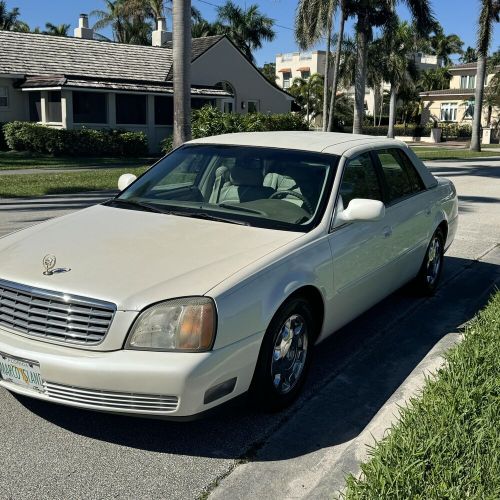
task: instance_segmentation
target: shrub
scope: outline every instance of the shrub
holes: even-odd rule
[[[429,126],[413,125],[405,127],[404,125],[395,125],[394,130],[395,136],[414,137],[422,137],[429,136],[431,127]],[[388,126],[363,126],[363,133],[368,135],[383,136],[387,136],[388,130]]]
[[[451,122],[452,123],[443,122],[438,125],[442,130],[442,140],[451,139],[466,138],[470,138],[472,134],[472,128],[471,124],[462,124]]]
[[[96,156],[102,155],[113,156],[139,156],[147,154],[148,148],[147,139],[144,133],[112,129],[104,129],[100,130],[83,128],[84,129],[57,129],[30,122],[11,122],[4,126],[5,139],[8,147],[13,150],[55,155],[59,156],[63,155]]]
[[[204,106],[203,108],[193,111],[192,124],[192,134],[193,138],[198,138],[216,135],[240,132],[278,131],[285,130],[308,130],[309,128],[300,115],[292,113],[276,114],[255,113],[245,114],[225,113],[211,106]],[[172,150],[172,137],[167,137],[161,143],[162,151],[166,154]]]

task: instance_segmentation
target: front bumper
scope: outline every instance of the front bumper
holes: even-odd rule
[[[203,412],[247,391],[253,375],[263,334],[257,334],[223,348],[204,353],[181,353],[123,350],[102,352],[85,350],[51,344],[13,334],[0,328],[0,352],[6,355],[39,363],[45,391],[41,392],[0,379],[0,385],[13,392],[34,398],[81,408],[120,413],[164,417],[187,417]],[[236,383],[232,392],[208,404],[203,401],[207,390],[236,377]]]

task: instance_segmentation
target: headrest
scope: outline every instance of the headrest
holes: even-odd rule
[[[250,158],[245,159],[241,159],[238,159],[236,163],[230,171],[230,179],[233,185],[240,186],[238,185],[253,186],[263,186],[263,175],[259,160]]]

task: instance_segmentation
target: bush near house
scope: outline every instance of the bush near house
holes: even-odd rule
[[[36,123],[15,121],[4,125],[3,129],[7,146],[12,150],[46,154],[52,154],[56,156],[67,155],[92,156],[137,156],[146,155],[148,150],[147,138],[144,133],[112,129],[97,130],[84,128],[71,130],[50,128]]]
[[[469,124],[462,124],[451,122],[449,123],[443,122],[438,124],[438,127],[442,129],[442,140],[471,138],[472,132],[472,126]]]
[[[308,125],[304,121],[302,117],[295,113],[276,114],[254,113],[245,114],[225,113],[211,106],[204,106],[203,108],[193,111],[192,124],[192,138],[198,138],[229,133],[242,132],[276,131],[293,130],[309,130]],[[172,137],[168,137],[162,141],[162,151],[166,154],[172,150]]]

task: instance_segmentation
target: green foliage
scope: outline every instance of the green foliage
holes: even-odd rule
[[[430,135],[431,126],[411,126],[395,125],[394,130],[395,136],[414,137],[426,137]],[[379,136],[387,136],[388,130],[388,126],[367,126],[363,125],[363,134]]]
[[[470,138],[472,134],[472,128],[471,124],[467,124],[451,122],[450,123],[442,122],[438,125],[442,130],[442,139],[445,140],[449,139],[466,138]]]
[[[293,113],[277,114],[251,113],[244,114],[228,113],[224,113],[214,107],[207,105],[200,109],[193,111],[192,126],[192,138],[198,138],[231,133],[242,132],[276,131],[285,130],[308,130],[308,127],[301,116]],[[167,137],[161,144],[163,153],[169,153],[172,149],[172,137]]]
[[[268,63],[264,63],[263,67],[259,68],[261,72],[267,79],[273,83],[276,83],[277,76],[276,75],[276,65],[273,61]]]
[[[6,142],[9,148],[18,151],[27,151],[35,153],[52,154],[57,156],[66,155],[97,156],[101,155],[114,156],[138,156],[147,154],[147,137],[141,132],[130,132],[121,130],[109,129],[98,130],[85,128],[68,130],[51,128],[34,123],[17,121],[6,124],[3,128]]]
[[[393,426],[389,435],[371,450],[371,461],[362,465],[362,478],[348,476],[345,496],[348,499],[477,499],[500,499],[500,368],[500,293],[496,292],[488,305],[466,329],[464,340],[447,354],[445,366],[439,370],[437,376],[428,379],[420,397],[411,399],[409,405],[402,409],[399,423]]]

